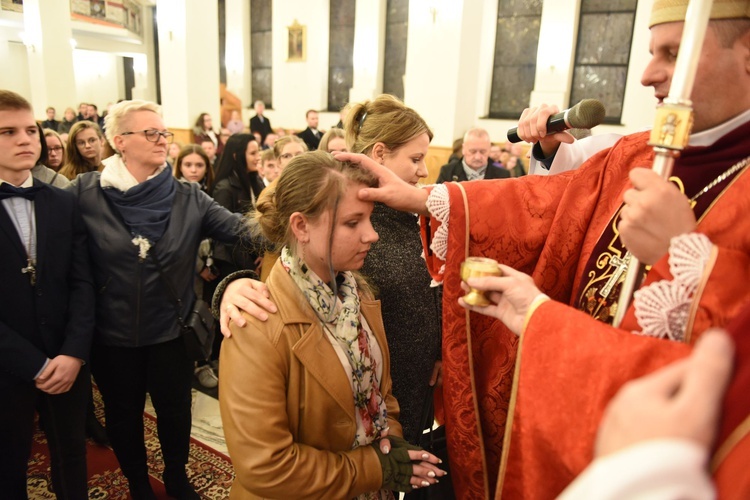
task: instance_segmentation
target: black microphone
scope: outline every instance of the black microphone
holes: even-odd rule
[[[577,128],[590,129],[602,123],[605,117],[606,113],[604,106],[598,99],[584,99],[569,109],[556,114],[548,118],[547,123],[547,134],[551,134],[573,128]],[[508,139],[512,144],[523,141],[518,135],[518,128],[516,127],[509,130],[507,134]]]

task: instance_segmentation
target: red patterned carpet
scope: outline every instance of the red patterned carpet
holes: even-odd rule
[[[188,477],[198,493],[205,499],[227,499],[234,476],[233,469],[229,458],[191,438],[189,462],[187,468]],[[87,452],[89,480],[89,499],[100,500],[125,500],[129,498],[127,483],[119,468],[117,461],[111,449],[99,446],[90,441],[87,445]],[[55,499],[51,484],[49,452],[44,434],[38,430],[35,434],[31,457],[29,462],[28,493],[30,499]],[[163,461],[157,437],[156,419],[146,413],[144,417],[146,446],[152,486],[158,498],[168,499],[161,481],[163,469]],[[97,415],[101,420],[103,416],[100,399],[95,391],[95,401]]]

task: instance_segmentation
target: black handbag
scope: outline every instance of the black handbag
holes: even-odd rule
[[[161,278],[167,290],[172,297],[178,323],[181,328],[187,356],[191,361],[199,361],[208,360],[211,355],[215,333],[214,325],[215,321],[209,305],[201,299],[196,299],[184,320],[181,314],[181,301],[172,288],[163,272],[158,258],[152,253],[152,257],[156,264]]]
[[[196,299],[182,327],[186,350],[188,357],[195,361],[207,360],[211,355],[215,333],[214,325],[215,321],[209,305],[201,299]]]
[[[449,473],[439,478],[440,482],[427,487],[414,490],[406,495],[404,500],[454,500],[455,496],[451,479],[452,475],[449,469],[449,461],[445,425],[434,428],[434,405],[431,387],[425,400],[421,424],[421,429],[426,430],[421,435],[417,444],[424,449],[441,459],[442,463],[437,466]]]

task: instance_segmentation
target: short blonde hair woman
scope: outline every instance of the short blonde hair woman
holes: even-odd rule
[[[159,436],[165,466],[163,480],[169,497],[198,498],[186,475],[191,423],[191,384],[194,360],[189,358],[182,335],[181,319],[186,317],[195,300],[194,290],[195,260],[201,240],[210,237],[230,243],[237,241],[236,230],[242,219],[220,207],[195,184],[176,181],[166,161],[167,147],[173,136],[165,127],[158,105],[145,101],[124,101],[113,106],[106,118],[107,139],[118,153],[105,160],[103,171],[80,174],[69,187],[77,197],[88,232],[89,249],[95,282],[99,291],[96,303],[97,331],[91,353],[91,367],[104,401],[108,436],[134,498],[155,498],[149,482],[143,431],[143,415],[146,393],[150,395],[157,413]]]

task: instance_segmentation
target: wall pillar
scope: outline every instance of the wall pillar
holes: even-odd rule
[[[387,4],[386,0],[356,0],[353,58],[353,85],[350,91],[349,98],[350,102],[358,102],[374,98],[382,93],[383,81],[385,41],[386,11]]]
[[[226,24],[226,41],[225,58],[227,85],[227,89],[239,97],[242,101],[244,109],[252,105],[251,82],[251,66],[250,7],[250,2],[246,0],[226,0],[225,8]]]
[[[36,117],[46,119],[45,109],[49,106],[56,107],[57,119],[62,119],[63,109],[78,102],[74,73],[73,50],[71,45],[72,33],[69,2],[56,0],[24,0],[24,40],[27,50],[31,96],[31,101]]]
[[[432,145],[450,146],[455,138],[462,136],[468,128],[475,126],[478,122],[475,105],[478,94],[477,80],[480,76],[480,62],[477,49],[481,42],[481,27],[484,14],[483,2],[464,0],[411,0],[409,4],[409,24],[407,40],[407,72],[404,83],[405,103],[419,112],[436,133]]]
[[[570,89],[574,64],[579,18],[579,0],[557,0],[553,2],[543,2],[535,79],[535,85],[530,97],[530,106],[536,106],[543,103],[556,105],[561,109],[567,108],[570,96]]]
[[[214,129],[218,130],[220,126],[220,91],[218,31],[218,7],[217,0],[157,0],[160,79],[161,93],[165,125],[171,128],[188,129],[193,127],[198,116],[203,112],[209,113],[213,120]]]

